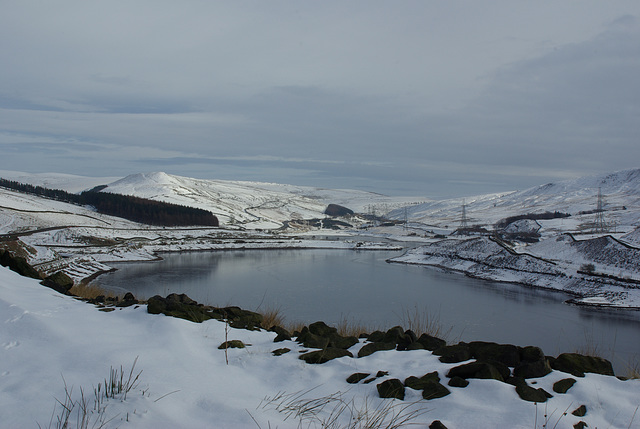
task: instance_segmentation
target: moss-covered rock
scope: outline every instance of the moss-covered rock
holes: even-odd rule
[[[436,371],[435,371],[422,376],[420,378],[413,376],[408,377],[404,382],[404,385],[415,390],[423,390],[428,383],[436,382],[440,382],[440,377]]]
[[[240,340],[230,340],[222,343],[218,348],[219,349],[239,348],[241,349],[246,347],[246,345]]]
[[[280,356],[290,352],[291,350],[288,348],[281,348],[274,350],[270,353],[275,356]]]
[[[346,379],[347,383],[352,384],[356,384],[365,379],[371,375],[368,373],[355,373],[351,375]]]
[[[614,376],[614,373],[611,362],[603,358],[583,355],[575,353],[565,353],[558,356],[555,360],[551,362],[551,367],[556,370],[566,372],[578,377],[584,377],[584,373],[593,373],[605,375]]]
[[[310,364],[321,364],[326,362],[330,360],[346,356],[353,357],[353,355],[347,350],[328,347],[324,349],[306,353],[301,355],[299,358]]]
[[[60,293],[68,295],[71,288],[73,287],[74,283],[73,279],[63,272],[59,271],[45,278],[41,283],[45,286],[55,290]]]
[[[405,388],[403,384],[400,380],[396,379],[390,379],[382,382],[377,385],[377,389],[380,397],[383,398],[393,398],[397,399],[404,400],[405,394]]]
[[[395,349],[396,344],[392,343],[386,343],[376,342],[374,343],[368,343],[363,346],[358,352],[358,357],[364,357],[372,354],[378,351],[391,350]]]
[[[553,371],[547,359],[544,358],[541,360],[531,362],[529,361],[524,361],[519,364],[514,370],[514,375],[520,377],[527,379],[530,378],[538,378],[543,377]]]

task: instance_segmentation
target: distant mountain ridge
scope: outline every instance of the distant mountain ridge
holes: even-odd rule
[[[475,221],[486,224],[492,224],[504,218],[529,213],[553,212],[557,211],[574,215],[595,210],[599,189],[602,194],[605,210],[628,208],[637,209],[629,212],[629,216],[637,216],[636,212],[640,210],[640,169],[630,169],[599,176],[590,176],[536,186],[525,190],[433,201],[408,207],[407,212],[408,218],[413,221],[439,224],[460,222],[463,204],[471,224]],[[397,210],[391,213],[390,217],[401,219],[404,215],[403,210]],[[635,219],[629,219],[624,221],[634,223]]]

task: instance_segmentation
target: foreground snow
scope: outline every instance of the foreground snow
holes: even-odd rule
[[[443,380],[448,369],[458,364],[443,364],[427,350],[378,352],[364,358],[342,358],[320,365],[309,365],[298,359],[300,345],[290,341],[274,343],[275,333],[227,329],[224,323],[212,320],[201,324],[147,313],[145,306],[123,308],[106,313],[93,306],[59,294],[3,268],[0,272],[0,413],[3,427],[48,427],[53,416],[53,428],[62,408],[56,401],[65,402],[65,387],[75,401],[89,397],[91,419],[98,419],[93,407],[94,389],[108,377],[111,369],[123,370],[126,380],[135,361],[134,376],[141,371],[138,384],[124,398],[122,394],[103,402],[106,427],[192,428],[279,427],[299,427],[300,417],[278,412],[277,405],[328,397],[333,398],[315,418],[307,413],[301,427],[317,427],[343,404],[347,404],[347,411],[338,417],[339,427],[348,427],[352,413],[368,410],[371,415],[384,408],[386,417],[412,410],[424,412],[412,421],[424,427],[438,419],[450,428],[507,427],[512,428],[552,427],[569,428],[582,419],[592,427],[628,428],[638,424],[637,408],[640,404],[640,380],[621,381],[613,377],[588,374],[565,394],[557,394],[544,405],[520,400],[512,386],[492,380],[472,380],[467,389],[451,388],[452,395],[425,402],[419,392],[409,389],[405,402],[378,398],[375,384],[387,378],[402,379],[437,371]],[[375,372],[388,370],[388,375],[371,384],[346,384],[345,379],[354,372]],[[552,384],[569,375],[555,371],[543,378],[530,381],[550,392]],[[227,354],[217,348],[226,338],[240,340],[251,345],[244,349],[229,349]],[[586,405],[588,414],[580,419],[570,414],[581,405]],[[284,346],[292,350],[277,358],[270,352]],[[362,342],[350,350],[356,353]]]

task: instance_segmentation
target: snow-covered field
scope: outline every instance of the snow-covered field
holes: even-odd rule
[[[444,384],[448,370],[457,364],[443,364],[428,350],[378,352],[363,358],[343,357],[317,366],[298,360],[302,347],[294,342],[273,343],[275,333],[229,329],[221,321],[198,323],[147,313],[144,305],[105,312],[0,268],[0,427],[55,427],[65,404],[75,404],[71,427],[84,398],[91,427],[166,427],[366,427],[365,419],[404,417],[424,428],[437,419],[450,428],[540,428],[545,427],[570,428],[580,420],[592,427],[635,428],[640,420],[640,381],[588,374],[565,394],[554,394],[544,405],[520,400],[512,385],[493,380],[473,379],[467,388],[450,387],[450,396],[425,401],[419,392],[408,388],[406,400],[380,399],[375,386],[386,379],[419,376],[436,371]],[[78,281],[107,269],[110,261],[151,260],[163,251],[299,247],[378,249],[412,241],[413,249],[397,262],[433,265],[485,278],[572,291],[582,304],[640,307],[639,269],[640,173],[636,170],[601,177],[551,184],[524,191],[467,198],[464,202],[469,223],[492,229],[494,224],[507,216],[554,211],[572,214],[568,218],[522,222],[510,225],[507,232],[537,231],[541,241],[534,243],[493,241],[487,237],[450,235],[460,223],[462,200],[419,202],[425,199],[395,198],[349,190],[332,190],[260,183],[197,180],[158,173],[132,175],[120,180],[62,175],[35,175],[0,171],[0,177],[77,192],[107,183],[107,190],[213,210],[221,219],[222,228],[155,228],[96,213],[92,209],[0,189],[0,238],[21,240],[21,250],[32,265],[47,274],[62,270]],[[355,228],[338,231],[282,228],[289,220],[321,218],[328,203],[340,204],[366,214],[385,214],[408,221],[408,225],[362,227],[368,220],[352,220]],[[130,393],[95,400],[95,391],[115,369],[127,380],[134,362],[133,377],[141,373]],[[598,187],[604,196],[608,231],[593,233],[592,226],[595,206]],[[357,371],[376,374],[380,370],[388,373],[372,383],[347,384],[346,378]],[[557,371],[528,382],[551,393],[554,382],[569,376]],[[251,345],[244,349],[218,350],[225,339],[237,339]],[[584,418],[570,414],[582,404],[588,408]],[[292,351],[275,357],[271,351],[286,347]],[[363,339],[349,350],[355,355],[363,345]],[[325,405],[309,410],[302,405]],[[582,271],[590,263],[594,270]]]
[[[87,406],[88,427],[116,427],[157,428],[229,428],[366,427],[363,421],[383,416],[388,420],[395,416],[408,417],[411,411],[419,412],[410,422],[424,428],[437,419],[450,428],[570,428],[581,420],[593,428],[622,428],[639,427],[640,380],[623,381],[611,376],[588,374],[582,379],[557,371],[528,382],[551,393],[553,383],[565,378],[574,378],[578,382],[565,394],[554,394],[544,405],[520,400],[512,385],[494,380],[471,379],[467,388],[448,387],[452,394],[438,399],[424,400],[418,391],[407,388],[405,400],[379,398],[376,385],[390,378],[404,379],[437,371],[441,380],[446,380],[448,369],[459,364],[443,364],[429,350],[383,351],[361,358],[344,357],[321,364],[308,364],[298,359],[302,347],[294,341],[274,342],[275,333],[227,328],[223,322],[212,320],[199,324],[162,315],[149,315],[144,305],[104,312],[93,306],[56,293],[33,280],[21,277],[5,268],[0,268],[0,425],[7,428],[54,427],[64,411],[61,404],[75,403],[69,426],[75,428],[83,396]],[[124,373],[124,381],[139,376],[131,391],[100,399],[97,410],[94,389],[109,379],[111,370]],[[371,383],[347,384],[346,378],[357,371],[373,374],[385,370],[388,374]],[[240,340],[250,345],[244,349],[217,349],[226,340]],[[320,399],[323,407],[305,412],[302,403]],[[586,406],[587,414],[581,418],[570,413],[582,405]],[[275,357],[272,351],[286,347],[292,351]],[[363,340],[349,350],[356,356]],[[352,419],[357,415],[362,419],[359,426]],[[327,425],[335,417],[335,425]]]

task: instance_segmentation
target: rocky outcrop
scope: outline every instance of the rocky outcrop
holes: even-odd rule
[[[171,294],[164,298],[158,295],[151,297],[147,302],[147,311],[151,314],[164,314],[168,316],[181,318],[198,323],[211,319],[224,320],[228,322],[231,327],[242,329],[256,330],[261,328],[263,318],[260,314],[232,306],[221,308],[201,305],[184,294]]]

